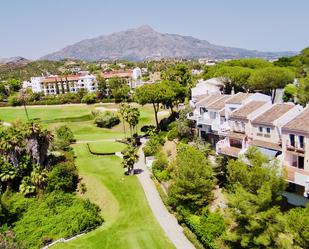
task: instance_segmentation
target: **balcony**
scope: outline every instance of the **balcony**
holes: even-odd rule
[[[201,116],[199,118],[198,116],[197,122],[200,124],[209,125],[213,125],[211,124],[215,121],[213,120],[212,119]]]
[[[287,179],[288,181],[298,183],[294,181],[297,181],[297,178],[299,178],[299,176],[306,178],[308,178],[309,180],[309,172],[304,170],[305,169],[300,169],[296,167],[286,166],[285,168],[287,175]]]
[[[187,114],[187,119],[195,121],[197,121],[200,116],[199,114],[195,114],[194,112],[191,112]]]
[[[304,143],[301,147],[300,144],[296,141],[295,140],[294,145],[289,142],[291,141],[287,140],[286,143],[286,149],[289,151],[298,152],[296,153],[304,154],[305,152],[305,147]]]

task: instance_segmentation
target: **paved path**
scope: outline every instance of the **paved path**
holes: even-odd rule
[[[146,197],[151,208],[157,220],[163,229],[170,240],[175,246],[178,249],[193,249],[195,248],[183,233],[183,229],[178,223],[175,217],[171,214],[168,211],[161,199],[157,191],[156,187],[154,183],[150,177],[150,173],[145,164],[144,155],[142,149],[145,139],[143,143],[138,152],[139,157],[140,157],[138,162],[135,166],[136,169],[142,169],[143,171],[142,173],[137,175],[138,178],[144,190]]]

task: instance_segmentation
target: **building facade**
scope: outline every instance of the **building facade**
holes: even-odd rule
[[[77,93],[79,89],[84,89],[90,92],[95,92],[98,86],[96,78],[94,75],[84,74],[80,74],[78,75],[56,76],[40,77],[31,77],[30,81],[23,81],[23,88],[31,88],[33,92],[38,93],[42,93],[45,95],[54,95],[58,94],[71,92],[72,93]]]

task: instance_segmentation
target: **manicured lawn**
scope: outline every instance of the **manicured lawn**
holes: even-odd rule
[[[121,249],[150,249],[154,248],[161,249],[165,249],[174,248],[155,219],[145,197],[143,190],[135,176],[124,176],[121,164],[121,160],[115,156],[107,157],[91,156],[88,151],[85,144],[74,145],[77,157],[77,163],[80,174],[86,183],[88,189],[85,197],[89,198],[101,207],[105,222],[103,226],[66,244],[59,243],[54,248],[86,248],[93,249],[100,248],[112,249],[110,248]]]
[[[80,176],[87,187],[87,193],[81,198],[88,198],[93,202],[100,206],[102,215],[105,221],[103,226],[66,244],[58,244],[53,248],[69,248],[94,249],[98,248],[115,249],[167,249],[174,248],[155,219],[146,199],[142,188],[135,176],[124,176],[124,170],[121,164],[121,159],[115,156],[94,156],[89,153],[85,143],[73,145],[77,156],[76,162],[79,169]],[[113,142],[102,141],[92,142],[98,140],[121,138],[124,136],[122,123],[110,129],[104,129],[96,127],[92,120],[85,118],[95,107],[117,108],[117,105],[101,104],[88,106],[84,105],[71,105],[39,107],[28,107],[28,112],[31,119],[40,119],[42,125],[52,130],[61,125],[66,124],[71,128],[77,141],[89,141],[91,148],[100,151],[102,150],[119,151],[126,146]],[[25,121],[26,117],[24,110],[21,106],[17,108],[0,108],[0,119],[9,122],[19,119]],[[138,106],[141,113],[140,122],[138,126],[138,131],[144,125],[155,124],[152,106]],[[130,128],[126,127],[128,136]]]
[[[89,143],[89,147],[90,147],[92,152],[101,153],[109,153],[122,151],[126,146],[125,144],[117,142],[112,142],[106,141],[108,142],[93,142]]]
[[[27,107],[28,114],[30,119],[39,119],[43,121],[47,120],[51,120],[59,118],[80,117],[91,113],[91,109],[87,106],[78,105],[74,106],[68,105],[63,107],[56,106],[51,106],[41,107],[31,106]],[[3,108],[0,108],[0,119],[5,121],[10,122],[20,119],[18,120],[26,121],[27,119],[24,108],[22,107],[7,107]]]
[[[72,130],[77,140],[97,140],[115,138],[121,138],[124,136],[122,123],[121,123],[111,129],[97,128],[92,120],[88,117],[93,109],[102,107],[115,109],[119,106],[116,104],[99,104],[97,105],[74,105],[52,106],[31,106],[27,107],[28,112],[30,119],[38,119],[42,121],[42,125],[51,129],[64,124],[68,125]],[[26,116],[23,107],[7,107],[3,108],[0,108],[0,120],[11,122],[18,120],[26,121]],[[141,113],[140,120],[138,127],[138,131],[143,125],[155,124],[153,110],[150,105],[142,106],[131,104],[138,107]],[[127,135],[129,135],[129,128],[126,124]]]

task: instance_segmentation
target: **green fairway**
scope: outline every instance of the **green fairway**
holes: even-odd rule
[[[99,153],[110,153],[122,151],[126,146],[125,144],[117,142],[112,142],[106,141],[108,142],[94,142],[88,143],[90,148],[92,152]]]
[[[88,190],[85,197],[89,198],[100,206],[105,220],[103,227],[99,228],[68,243],[62,243],[58,244],[53,248],[89,248],[93,249],[97,248],[116,249],[153,249],[151,248],[165,249],[174,248],[155,219],[145,197],[143,190],[135,176],[124,176],[124,171],[121,165],[121,160],[115,156],[103,157],[89,155],[85,144],[78,144],[74,146],[77,157],[77,163],[81,176],[86,183]]]
[[[88,143],[95,152],[110,152],[121,151],[126,145],[110,141],[99,141],[99,140],[120,138],[124,137],[123,127],[122,123],[110,129],[99,128],[95,126],[94,121],[89,119],[92,110],[96,109],[105,108],[113,110],[119,106],[115,104],[100,104],[98,105],[73,105],[51,106],[34,106],[28,107],[28,114],[31,119],[38,119],[47,128],[52,130],[60,126],[65,124],[69,126],[73,132],[76,139],[83,143],[74,145],[74,149],[77,157],[76,162],[79,169],[80,176],[87,187],[87,191],[83,198],[88,198],[93,202],[100,206],[102,215],[105,221],[103,226],[66,244],[58,244],[53,248],[79,248],[134,249],[144,249],[148,248],[167,249],[174,247],[165,235],[162,229],[155,219],[146,199],[142,188],[135,176],[124,176],[124,170],[121,165],[121,159],[115,156],[94,156],[89,153],[86,143]],[[26,116],[23,107],[14,108],[10,107],[8,108],[0,108],[0,120],[8,122],[19,120],[26,121]],[[141,113],[138,131],[144,125],[155,125],[152,106],[140,106],[133,104],[138,107]],[[126,125],[127,137],[129,134],[129,127]]]
[[[99,109],[103,108],[113,110],[119,107],[117,104],[107,104],[85,105],[78,105],[46,106],[28,106],[27,108],[30,119],[35,119],[41,121],[42,125],[51,129],[65,124],[69,126],[73,132],[77,140],[95,140],[121,138],[124,136],[122,123],[110,129],[99,128],[95,126],[94,122],[91,116],[91,111],[95,109]],[[7,107],[3,108],[0,108],[0,120],[11,122],[18,120],[26,121],[26,115],[23,107]],[[135,104],[131,104],[138,107],[141,113],[138,129],[139,129],[144,125],[155,124],[153,111],[152,107],[148,105],[144,106],[140,106]],[[129,135],[129,128],[126,124],[127,135]]]

